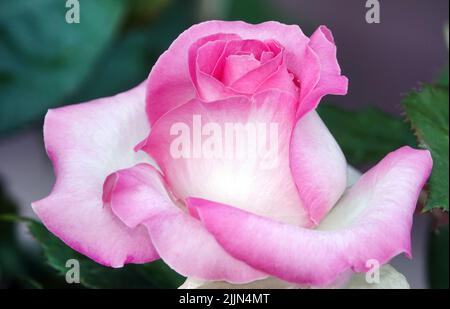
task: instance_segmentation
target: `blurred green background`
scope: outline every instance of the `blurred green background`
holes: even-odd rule
[[[43,147],[41,130],[46,109],[110,95],[129,89],[145,79],[157,58],[181,32],[193,24],[210,19],[241,20],[254,23],[269,20],[299,24],[308,36],[319,24],[325,24],[333,31],[338,45],[338,56],[344,74],[350,78],[350,93],[345,97],[328,97],[318,110],[340,144],[351,164],[366,169],[390,151],[403,145],[419,145],[406,120],[401,102],[407,93],[425,83],[432,83],[441,87],[448,102],[448,51],[442,34],[444,25],[448,18],[448,1],[401,0],[381,3],[381,24],[366,24],[364,0],[348,0],[343,8],[340,1],[322,0],[111,0],[80,0],[80,24],[68,24],[65,19],[67,9],[65,0],[0,0],[0,288],[93,287],[177,287],[183,279],[161,263],[141,267],[129,266],[121,270],[106,269],[76,254],[51,235],[38,223],[22,216],[34,218],[29,209],[29,202],[43,197],[49,192],[53,178]],[[448,214],[437,209],[416,217],[413,247],[419,262],[397,262],[415,287],[448,287]],[[84,270],[81,285],[67,285],[64,280],[65,261],[73,256],[79,259]],[[446,126],[448,149],[448,109],[447,105]]]

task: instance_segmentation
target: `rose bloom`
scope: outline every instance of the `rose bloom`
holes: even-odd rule
[[[194,26],[182,33],[154,65],[147,80],[132,90],[110,97],[47,111],[44,127],[45,147],[55,169],[56,182],[50,196],[33,203],[33,209],[48,229],[74,249],[103,265],[117,267],[130,263],[146,263],[160,259],[188,279],[184,287],[222,287],[243,284],[247,287],[362,287],[368,284],[355,274],[370,271],[378,262],[381,267],[381,287],[408,287],[404,277],[386,264],[399,253],[411,254],[410,235],[414,210],[421,190],[430,174],[432,163],[429,151],[403,147],[391,153],[361,177],[348,167],[342,151],[314,109],[326,94],[345,95],[347,90],[348,79],[341,74],[332,33],[322,25],[308,39],[297,26],[270,22],[254,25],[241,22],[208,21]],[[258,148],[275,150],[262,155],[220,155],[227,151],[225,141],[208,143],[208,137],[219,138],[229,124],[260,128],[262,124],[266,131],[257,131]],[[250,131],[235,129],[229,145],[248,150],[255,139],[239,136]],[[199,135],[204,137],[199,149],[195,150]],[[276,141],[275,147],[266,147],[268,139]],[[196,120],[201,120],[202,128],[196,128]],[[173,143],[183,137],[184,143]]]

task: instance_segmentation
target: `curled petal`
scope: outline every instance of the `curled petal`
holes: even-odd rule
[[[130,228],[135,228],[144,221],[156,215],[161,211],[171,207],[175,207],[164,185],[163,179],[158,171],[152,166],[148,164],[142,163],[131,168],[123,169],[115,172],[107,177],[104,184],[103,197],[104,202],[109,205],[116,216]]]
[[[263,82],[270,76],[277,71],[277,69],[282,65],[283,59],[283,52],[280,52],[279,54],[253,70],[248,71],[245,75],[242,76],[233,83],[232,83],[230,87],[235,90],[241,93],[254,93]]]
[[[193,198],[188,200],[191,212],[197,216],[225,249],[233,256],[260,270],[289,282],[319,286],[323,286],[334,282],[340,275],[351,269],[357,272],[364,272],[370,269],[368,262],[375,259],[381,266],[393,257],[403,252],[410,255],[410,233],[413,214],[419,194],[431,171],[432,163],[430,152],[423,150],[415,150],[408,147],[403,147],[387,156],[377,165],[359,179],[322,223],[316,231],[278,222],[226,205]]]
[[[160,175],[153,167],[147,164],[141,164],[127,169],[121,170],[110,176],[104,185],[109,189],[106,194],[110,206],[115,214],[131,228],[141,224],[147,228],[152,243],[161,258],[171,267],[181,274],[204,280],[223,280],[236,283],[243,283],[267,277],[264,273],[256,270],[230,256],[216,241],[199,222],[184,212],[180,203],[175,201],[167,191]]]
[[[277,70],[265,79],[257,88],[256,93],[261,92],[265,90],[272,89],[278,89],[278,90],[290,93],[297,98],[298,96],[298,88],[295,83],[293,74],[289,73],[284,66],[280,66]]]
[[[347,93],[348,85],[348,79],[344,76],[341,75],[341,70],[337,60],[336,47],[331,31],[326,26],[320,26],[313,34],[309,43],[309,47],[312,49],[319,59],[320,63],[320,78],[317,83],[311,91],[303,91],[301,99],[301,104],[299,107],[298,114],[299,118],[317,107],[322,97],[328,94],[340,95],[344,95]]]
[[[347,176],[347,163],[342,151],[336,141],[318,115],[315,111],[311,111],[297,122],[292,138],[290,148],[290,164],[293,178],[297,186],[300,197],[309,214],[310,220],[317,225],[320,221],[336,203],[346,188]]]
[[[225,68],[224,66],[223,80],[224,84],[229,85],[243,76],[248,72],[254,70],[260,66],[260,62],[256,59],[255,59],[253,55],[249,55],[243,54],[245,55],[232,55],[227,58]]]
[[[214,71],[221,57],[224,53],[228,40],[239,39],[239,35],[218,33],[211,35],[199,39],[189,47],[188,56],[190,77],[198,95],[201,97],[209,98],[209,93],[216,96],[220,96],[221,92],[221,89],[213,86],[210,86],[208,82],[213,83],[218,81],[213,79],[211,75]],[[202,85],[206,83],[206,90],[202,90]],[[208,90],[208,88],[213,88],[214,92]],[[188,101],[182,101],[182,103],[186,103]]]
[[[246,40],[253,40],[266,41],[276,39],[286,50],[286,61],[288,69],[300,78],[304,89],[312,89],[318,81],[320,72],[320,65],[317,57],[308,45],[309,40],[297,25],[286,25],[272,21],[254,25],[239,21],[230,22],[220,21],[208,21],[193,26],[181,34],[158,60],[150,73],[147,94],[147,116],[152,124],[167,112],[187,102],[196,96],[195,88],[192,83],[189,67],[189,47],[202,38],[214,35],[234,35]]]
[[[145,230],[141,228],[132,229],[128,227],[115,216],[108,207],[104,207],[102,199],[102,189],[105,178],[116,170],[147,161],[147,156],[133,151],[133,146],[148,133],[149,128],[145,113],[145,83],[138,87],[113,97],[95,100],[88,103],[69,106],[49,111],[46,116],[44,126],[44,137],[46,150],[53,164],[56,176],[56,182],[49,196],[32,204],[34,211],[48,229],[74,249],[103,265],[119,267],[126,263],[142,263],[152,261],[158,257]]]

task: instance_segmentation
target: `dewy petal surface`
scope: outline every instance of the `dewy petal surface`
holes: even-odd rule
[[[277,222],[267,218],[261,217],[233,207],[195,198],[188,199],[191,212],[197,216],[225,249],[230,254],[254,267],[283,280],[300,284],[307,284],[315,286],[323,286],[334,282],[340,274],[351,269],[357,272],[363,272],[368,270],[366,263],[374,258],[381,266],[395,256],[403,252],[410,255],[410,234],[413,214],[419,194],[431,171],[432,163],[430,152],[423,150],[415,150],[408,147],[404,147],[384,157],[380,163],[365,174],[358,181],[344,196],[335,208],[324,220],[317,231]]]
[[[145,82],[134,89],[116,96],[51,110],[46,115],[44,127],[44,137],[46,150],[53,164],[56,176],[56,182],[49,196],[32,204],[34,211],[48,229],[75,250],[106,266],[119,267],[127,263],[144,263],[158,258],[147,233],[143,227],[131,229],[118,219],[108,207],[104,207],[102,199],[103,182],[108,175],[116,170],[147,161],[148,156],[133,151],[133,146],[148,134],[149,128],[145,113]]]
[[[174,200],[166,190],[161,176],[157,170],[148,164],[140,164],[130,168],[118,171],[109,177],[104,186],[110,189],[107,193],[109,204],[115,214],[129,226],[133,228],[141,224],[146,227],[153,243],[160,257],[171,267],[181,274],[204,280],[223,280],[235,283],[244,283],[263,278],[267,275],[230,256],[217,242],[211,234],[203,227],[199,221],[188,215],[180,202]]]
[[[237,97],[211,103],[194,100],[168,113],[155,124],[143,148],[159,165],[167,182],[175,195],[182,200],[188,197],[200,197],[218,202],[227,203],[260,215],[302,226],[311,226],[308,215],[302,205],[289,168],[289,143],[295,118],[296,100],[289,94],[277,91],[267,91],[256,96],[250,100],[244,97]],[[181,155],[175,157],[172,152],[175,141],[179,139],[176,132],[182,127],[190,133],[187,139],[188,144]],[[210,147],[207,146],[207,138],[213,135],[219,138],[219,142]],[[197,136],[206,133],[200,143]],[[262,152],[252,151],[248,149],[262,149]],[[178,146],[174,148],[178,151]]]

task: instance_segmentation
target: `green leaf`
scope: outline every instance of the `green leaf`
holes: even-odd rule
[[[21,263],[22,259],[16,239],[14,222],[10,220],[0,220],[0,288],[3,286],[10,286],[18,275],[18,274],[22,274],[23,270],[21,267]],[[16,211],[16,208],[14,204],[6,195],[0,183],[0,217],[5,216],[11,217],[15,215]]]
[[[353,165],[364,165],[378,162],[388,153],[405,145],[415,146],[415,140],[407,124],[401,120],[376,109],[371,107],[356,111],[349,111],[330,104],[321,104],[318,110],[321,117],[341,147],[349,163]]]
[[[449,226],[448,224],[435,231],[433,231],[430,239],[429,246],[428,264],[429,270],[429,280],[431,288],[448,289],[449,287]]]
[[[127,265],[123,268],[115,269],[102,266],[73,250],[52,234],[41,224],[33,221],[28,224],[29,230],[41,246],[47,259],[49,264],[64,276],[69,269],[66,266],[66,262],[71,259],[75,259],[79,261],[80,267],[80,280],[82,285],[91,288],[176,288],[183,282],[184,278],[172,270],[160,260],[148,264],[138,265]]]
[[[25,218],[17,215],[17,208],[10,198],[7,197],[0,184],[0,289],[5,287],[24,288],[41,288],[45,287],[52,288],[61,288],[64,281],[61,277],[56,277],[54,270],[49,267],[42,258],[27,246],[22,246],[16,235],[18,224],[30,222],[31,219]]]
[[[437,81],[438,84],[445,87],[449,87],[449,65],[447,64],[440,74],[440,75]]]
[[[403,104],[406,111],[406,115],[421,145],[430,150],[433,158],[433,170],[429,182],[429,196],[424,211],[429,211],[435,208],[440,208],[448,211],[449,207],[449,105],[449,92],[448,87],[425,85],[421,91],[417,92],[413,92],[406,97]]]
[[[48,108],[54,107],[65,103],[64,99],[74,91],[85,77],[96,59],[107,45],[117,29],[126,10],[126,4],[124,0],[80,0],[80,23],[68,24],[64,18],[68,10],[65,6],[66,1],[56,0],[19,0],[9,1],[1,0],[0,22],[0,133],[22,126],[31,121],[42,117]]]

